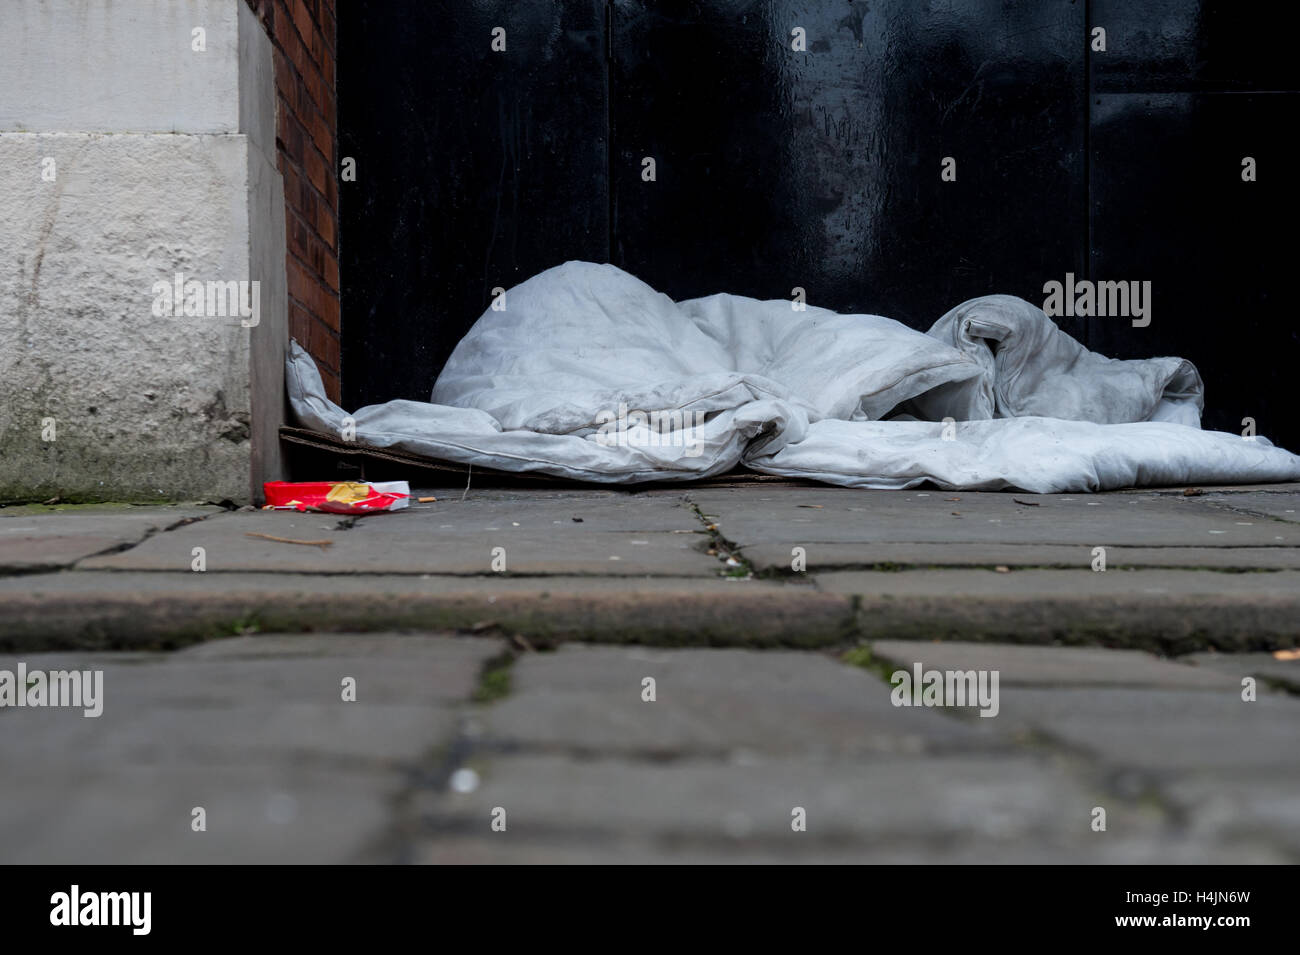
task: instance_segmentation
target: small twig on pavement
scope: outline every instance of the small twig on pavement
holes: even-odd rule
[[[246,536],[254,538],[259,538],[277,542],[304,545],[315,546],[319,547],[323,550],[331,546],[334,541],[326,540],[301,540],[285,538],[257,532],[246,532]]]

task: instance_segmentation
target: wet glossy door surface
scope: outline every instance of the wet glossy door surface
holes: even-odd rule
[[[1293,389],[1300,370],[1300,339],[1295,302],[1288,293],[1296,256],[1295,226],[1300,196],[1291,166],[1296,124],[1300,114],[1300,72],[1291,49],[1299,24],[1293,3],[1093,0],[1091,24],[1107,29],[1107,52],[1091,53],[1090,140],[1089,166],[1091,275],[1098,280],[1144,279],[1153,282],[1151,325],[1140,329],[1121,319],[1092,318],[1088,343],[1100,352],[1120,358],[1173,354],[1194,360],[1208,389],[1205,427],[1240,433],[1251,418],[1258,433],[1300,453],[1300,426]],[[1243,159],[1255,160],[1256,181],[1243,181]]]
[[[689,3],[616,0],[613,61],[614,261],[676,297],[726,290],[767,298],[790,297],[794,286],[805,288],[809,302],[838,310],[878,312],[924,328],[962,299],[992,291],[1037,294],[1043,272],[1082,265],[1084,155],[1083,10],[1075,4],[919,4],[912,1]],[[657,181],[644,182],[639,166],[647,155],[656,159]],[[956,181],[941,179],[944,158],[953,160]],[[807,52],[793,50],[799,29]]]
[[[509,0],[405,0],[389,3],[339,4],[340,156],[356,158],[357,181],[340,183],[344,403],[351,408],[395,398],[428,400],[434,380],[455,345],[491,301],[493,287],[507,288],[564,259],[608,260],[605,13],[603,0],[522,3]],[[497,27],[504,31],[504,51],[492,49]]]

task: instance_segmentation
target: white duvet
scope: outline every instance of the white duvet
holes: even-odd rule
[[[1300,481],[1300,458],[1259,438],[1199,430],[1204,388],[1195,367],[1179,358],[1114,361],[1087,351],[1032,304],[1010,296],[984,296],[956,306],[925,335],[886,318],[721,294],[677,303],[612,265],[570,262],[543,272],[505,293],[459,343],[435,384],[430,403],[398,400],[348,413],[327,399],[312,358],[294,342],[286,365],[290,403],[300,425],[378,448],[397,448],[451,462],[607,483],[688,480],[722,473],[742,464],[756,471],[863,488],[908,488],[928,481],[946,489],[1015,489],[1033,492],[1087,491],[1151,485]]]

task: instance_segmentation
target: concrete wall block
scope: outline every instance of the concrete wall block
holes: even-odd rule
[[[87,0],[73,4],[9,0],[0,32],[0,215],[6,223],[0,242],[0,499],[250,499],[259,496],[261,481],[280,477],[278,429],[284,419],[283,358],[287,336],[284,186],[276,167],[275,94],[271,41],[243,0]],[[213,314],[207,283],[258,282],[254,316]],[[201,314],[156,314],[165,302],[156,283],[175,285],[175,275],[204,284]]]
[[[55,2],[51,0],[5,0],[0,22],[0,131],[65,131],[226,133],[239,131],[239,8],[247,6],[240,0],[86,0]],[[202,29],[203,51],[196,50],[195,30]]]
[[[56,494],[83,499],[197,498],[247,500],[250,480],[250,330],[236,317],[154,315],[158,282],[173,282],[176,273],[201,282],[259,279],[248,223],[276,205],[275,184],[262,168],[258,189],[250,189],[250,142],[244,135],[200,136],[0,133],[0,299],[0,499],[38,499]]]

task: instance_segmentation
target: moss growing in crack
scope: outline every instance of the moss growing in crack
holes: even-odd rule
[[[221,636],[238,636],[255,634],[261,632],[262,628],[258,618],[254,615],[248,615],[236,619],[222,627],[219,632]]]
[[[1294,696],[1300,696],[1300,683],[1293,682],[1283,678],[1267,674],[1257,673],[1254,675],[1258,682],[1273,691]]]
[[[479,682],[473,694],[474,703],[491,703],[503,698],[510,693],[512,682],[512,669],[516,656],[513,652],[505,651],[487,660],[480,675]]]
[[[883,680],[888,683],[896,667],[885,660],[874,656],[869,646],[864,644],[845,651],[839,658],[844,662],[870,671],[878,675]]]

